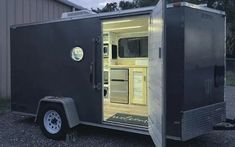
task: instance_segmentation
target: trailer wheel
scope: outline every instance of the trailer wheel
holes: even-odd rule
[[[42,131],[45,136],[51,139],[58,140],[60,140],[65,139],[68,129],[69,129],[68,124],[65,113],[63,107],[58,104],[46,104],[46,105],[42,107],[39,118],[39,124]]]

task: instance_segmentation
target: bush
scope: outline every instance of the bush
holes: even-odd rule
[[[9,112],[10,110],[10,99],[8,98],[1,98],[0,96],[0,113]]]
[[[235,86],[235,72],[229,71],[226,73],[226,82],[228,86]]]

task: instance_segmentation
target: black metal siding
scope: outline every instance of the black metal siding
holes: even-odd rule
[[[54,19],[58,19],[61,15],[63,12],[67,12],[72,10],[72,7],[70,7],[54,0],[0,0],[0,97],[9,97],[11,92],[10,87],[10,26],[15,24],[19,24],[36,22],[49,20]]]
[[[168,134],[176,136],[180,136],[181,130],[181,126],[179,122],[181,121],[181,114],[179,113],[181,110],[183,102],[184,80],[184,25],[184,13],[183,8],[179,7],[177,8],[171,8],[167,9],[167,18],[166,39],[167,43],[166,44],[167,49],[166,82],[166,90],[167,116],[166,114],[167,122],[167,132]]]
[[[185,48],[184,61],[185,59],[184,68],[184,72],[185,76],[184,83],[184,104],[183,110],[188,110],[200,107],[217,103],[224,101],[224,70],[224,56],[225,24],[225,20],[224,16],[213,13],[192,9],[186,7],[184,8],[185,14]],[[216,86],[215,75],[218,78],[219,85]],[[216,75],[216,72],[222,75]]]
[[[183,137],[187,138],[184,134],[191,132],[191,136],[187,137],[194,137],[203,132],[207,132],[209,127],[212,131],[213,124],[221,120],[222,122],[225,111],[220,111],[215,115],[205,110],[217,109],[211,105],[221,103],[221,110],[224,110],[224,73],[225,31],[225,16],[206,11],[185,7],[175,7],[167,9],[167,67],[166,71],[167,109],[167,135],[180,138]],[[200,133],[193,130],[196,122],[200,120]],[[204,109],[205,106],[209,107],[208,109]],[[193,116],[195,121],[193,123],[192,118]],[[204,116],[208,116],[211,120]],[[185,122],[187,122],[185,128]]]
[[[94,89],[92,78],[97,85],[102,83],[102,54],[100,43],[95,43],[94,39],[101,36],[101,23],[99,18],[89,18],[91,19],[86,19],[66,21],[57,22],[13,28],[11,30],[11,67],[12,71],[11,78],[12,90],[11,107],[12,111],[22,112],[32,114],[36,114],[38,104],[41,99],[47,96],[68,97],[73,98],[76,103],[80,120],[88,122],[100,123],[102,118],[102,89]],[[74,61],[71,56],[71,52],[74,47],[81,47],[84,52],[84,58],[79,62]],[[91,71],[91,67],[92,62],[94,71]]]

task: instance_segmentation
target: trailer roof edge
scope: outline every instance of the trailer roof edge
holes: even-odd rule
[[[44,24],[56,22],[66,21],[79,19],[88,18],[98,17],[102,19],[106,19],[118,17],[130,16],[141,15],[145,15],[150,14],[154,7],[155,6],[151,6],[149,7],[137,8],[125,10],[123,10],[112,12],[102,13],[86,15],[74,16],[75,17],[62,18],[54,20],[45,21],[37,22],[22,24],[12,25],[11,28],[16,29],[14,28],[21,27],[36,25]]]
[[[80,19],[86,18],[99,17],[102,19],[107,19],[111,18],[129,16],[142,15],[146,15],[151,13],[155,6],[151,6],[149,7],[137,8],[125,10],[116,11],[114,12],[110,12],[95,14],[87,15],[83,15],[66,18],[62,18],[54,20],[30,23],[23,24],[13,25],[10,27],[14,29],[18,27],[22,27],[34,25],[51,23],[56,22],[66,21]],[[222,15],[226,15],[224,11],[214,9],[203,6],[198,5],[186,2],[178,2],[176,3],[172,3],[167,5],[167,8],[180,7],[186,7],[200,10],[214,13]]]
[[[178,7],[187,7],[191,8],[205,11],[214,13],[222,15],[226,15],[224,11],[219,10],[203,6],[190,3],[186,2],[179,2],[175,3],[172,3],[167,5],[167,8]]]

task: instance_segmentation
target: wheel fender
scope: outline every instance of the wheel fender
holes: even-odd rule
[[[39,101],[39,102],[37,110],[37,115],[36,113],[35,121],[37,121],[39,113],[40,113],[40,109],[46,104],[48,103],[52,103],[61,104],[65,112],[69,127],[70,128],[72,128],[78,125],[80,121],[79,122],[79,118],[77,110],[75,103],[73,99],[68,97],[58,97],[52,96],[48,96],[43,98]]]

